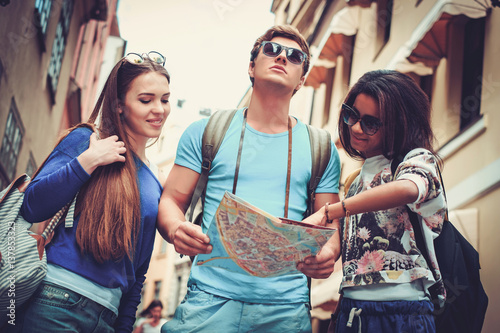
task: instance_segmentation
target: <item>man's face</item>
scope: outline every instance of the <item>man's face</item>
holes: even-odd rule
[[[281,52],[275,56],[269,56],[264,53],[263,47],[261,47],[258,54],[249,67],[249,75],[254,78],[254,86],[262,84],[271,85],[276,87],[285,88],[292,90],[298,90],[303,84],[305,77],[302,75],[304,62],[297,64],[291,62],[287,57],[287,50],[282,48]],[[301,50],[299,44],[293,40],[282,37],[275,37],[270,41],[285,47]]]

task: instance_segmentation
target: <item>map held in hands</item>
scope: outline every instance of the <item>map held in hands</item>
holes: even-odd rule
[[[215,214],[207,233],[210,238],[213,249],[211,253],[198,255],[197,265],[213,266],[244,274],[262,277],[271,277],[283,275],[300,273],[296,268],[297,263],[304,260],[306,256],[316,255],[336,230],[324,227],[316,226],[297,221],[275,217],[233,195],[226,191]]]

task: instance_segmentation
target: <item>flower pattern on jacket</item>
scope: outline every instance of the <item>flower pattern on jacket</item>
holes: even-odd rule
[[[381,283],[408,283],[422,278],[426,289],[440,280],[439,268],[435,259],[433,241],[439,234],[441,230],[446,210],[446,203],[442,190],[437,169],[437,162],[435,156],[425,149],[415,149],[408,153],[398,167],[393,178],[391,170],[391,161],[382,156],[376,156],[366,160],[359,175],[354,181],[348,191],[347,198],[394,180],[406,179],[414,182],[419,190],[418,198],[414,203],[381,211],[369,212],[350,216],[348,220],[342,219],[340,232],[343,237],[342,248],[343,270],[344,275],[341,288],[350,287],[356,287]],[[421,252],[417,247],[408,208],[418,215],[421,222],[426,246],[437,276],[434,276]],[[444,289],[441,285],[441,293],[445,298]]]

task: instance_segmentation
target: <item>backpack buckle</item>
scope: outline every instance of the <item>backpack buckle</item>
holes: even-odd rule
[[[202,162],[202,166],[201,164],[202,169],[204,169],[208,171],[211,169],[211,164],[212,162],[208,159],[204,159]]]

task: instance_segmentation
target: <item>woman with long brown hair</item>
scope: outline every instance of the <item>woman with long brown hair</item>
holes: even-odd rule
[[[164,123],[170,111],[170,77],[164,66],[165,58],[155,51],[145,54],[129,54],[118,62],[111,72],[89,120],[72,128],[64,135],[27,188],[21,214],[32,223],[44,221],[77,196],[73,227],[67,229],[63,222],[57,227],[51,243],[46,247],[48,267],[48,273],[24,311],[23,332],[131,332],[143,284],[153,248],[158,207],[163,181],[159,179],[157,167],[149,163],[145,153],[148,141],[159,137]]]

